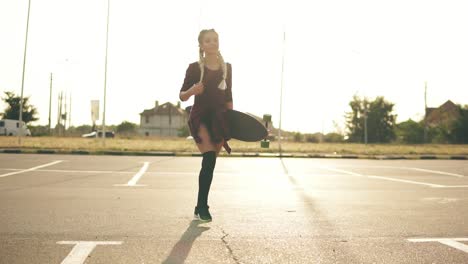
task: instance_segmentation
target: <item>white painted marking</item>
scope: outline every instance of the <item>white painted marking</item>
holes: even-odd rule
[[[63,162],[63,160],[58,160],[56,161],[42,165],[27,169],[13,172],[5,174],[0,175],[0,177],[5,177],[17,174],[33,171],[38,169],[57,164],[61,162]]]
[[[77,170],[39,170],[37,171],[49,172],[68,173],[83,173],[104,174],[131,174],[135,172],[127,171],[95,171]]]
[[[369,178],[385,180],[399,182],[407,183],[412,184],[423,185],[428,186],[432,188],[468,188],[468,185],[456,185],[450,186],[446,185],[434,184],[431,183],[414,181],[399,179],[387,177],[377,176],[366,176]]]
[[[60,241],[56,244],[67,245],[75,245],[72,250],[68,255],[60,264],[81,264],[85,262],[87,258],[91,253],[97,245],[120,245],[124,242],[120,241]]]
[[[113,186],[129,186],[133,187],[144,186],[146,185],[137,185],[138,180],[141,178],[148,168],[149,166],[149,162],[144,162],[144,164],[142,168],[141,168],[137,174],[135,174],[133,178],[126,184],[116,184]]]
[[[95,171],[75,170],[35,170],[41,172],[45,172],[68,173],[85,173],[106,174],[133,174],[136,172],[128,171]],[[165,171],[148,171],[144,174],[165,175],[198,175],[200,171],[187,172]],[[216,175],[246,175],[259,174],[267,176],[271,176],[271,173],[266,173],[263,171],[259,172],[216,172]],[[2,169],[0,170],[19,171],[23,169],[13,169],[9,168],[7,169]],[[305,175],[311,175],[309,174],[302,174]],[[126,184],[120,184],[123,185],[128,185]]]
[[[418,168],[407,168],[409,169],[423,172],[427,172],[435,174],[445,175],[457,177],[464,177],[463,175],[451,173],[439,171],[430,170]]]
[[[434,187],[435,188],[468,188],[468,185],[456,185],[452,186],[448,186]]]
[[[142,184],[136,184],[132,185],[126,184],[115,184],[112,186],[119,187],[143,187],[148,185]]]
[[[435,188],[442,188],[447,186],[441,185],[428,183],[413,181],[398,179],[386,177],[378,176],[368,176],[369,178],[385,180],[399,182],[414,184],[421,185],[429,186]]]
[[[458,242],[461,241],[468,241],[468,238],[421,238],[417,239],[408,239],[408,241],[417,243],[420,242],[438,242],[462,251],[466,253],[468,253],[468,245]]]
[[[420,182],[411,181],[379,176],[367,176],[349,171],[343,170],[327,167],[318,167],[330,171],[342,173],[354,176],[374,178],[375,179],[388,180],[401,182],[406,183],[416,184],[429,186],[433,188],[468,188],[468,185],[456,185],[452,186],[442,185]],[[38,169],[34,171],[43,172],[72,173],[85,173],[108,174],[132,174],[136,172],[122,171],[95,171],[73,170],[44,170]],[[197,171],[189,172],[166,171],[162,171],[154,172],[147,171],[143,174],[162,175],[190,175],[188,176],[196,175],[200,172]],[[232,172],[227,171],[223,172],[217,172],[216,175],[251,175],[253,172]],[[127,184],[115,184],[114,186],[133,187],[148,186],[139,184],[131,185]],[[11,170],[21,172],[25,171],[21,169],[13,169],[9,168],[1,170]],[[271,176],[271,173],[266,174],[264,172],[254,173],[257,175],[266,175]],[[299,175],[309,176],[311,173],[302,173]],[[402,169],[404,168],[393,167],[392,168]],[[317,175],[314,171],[313,174]]]
[[[382,168],[389,169],[408,170],[412,170],[424,172],[429,172],[429,173],[445,175],[457,177],[461,177],[459,178],[465,177],[464,175],[446,172],[433,170],[424,169],[411,167],[404,167],[384,166],[345,166],[343,167],[352,168]],[[348,171],[347,171],[325,167],[319,167],[322,168],[327,169],[338,172],[342,172],[348,174],[357,176],[361,176],[359,174]]]
[[[457,202],[461,200],[459,198],[441,197],[425,197],[427,198],[422,198],[421,201],[428,202],[436,202],[440,204],[444,204]]]
[[[350,175],[355,176],[363,177],[364,175],[356,173],[349,171],[338,169],[327,167],[318,167],[320,168],[335,172],[338,172]]]
[[[333,168],[327,167],[318,167],[330,171],[342,173],[354,176],[365,177],[367,177],[373,179],[377,179],[391,181],[406,183],[420,185],[428,186],[434,188],[463,188],[468,187],[467,185],[451,186],[436,184],[429,183],[425,182],[414,181],[399,179],[387,177],[379,176],[368,176],[350,171]]]

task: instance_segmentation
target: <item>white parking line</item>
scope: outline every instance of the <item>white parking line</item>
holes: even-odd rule
[[[391,181],[407,183],[421,185],[423,185],[435,188],[442,188],[447,186],[442,185],[427,183],[414,181],[398,179],[386,177],[378,176],[367,176],[370,178],[386,180]]]
[[[468,238],[419,238],[415,239],[408,239],[408,241],[413,242],[438,242],[443,244],[468,253],[468,245],[458,242],[461,241],[468,241]]]
[[[430,170],[418,168],[407,168],[409,169],[417,171],[426,172],[437,174],[450,176],[459,177],[464,177],[463,175],[451,173],[439,171]]]
[[[37,172],[48,172],[67,173],[84,173],[109,174],[132,174],[136,172],[128,171],[97,171],[77,170],[46,170],[48,169],[42,170],[38,169]],[[2,168],[1,169],[1,170],[12,171],[19,171],[23,169]]]
[[[445,186],[437,187],[433,187],[436,188],[468,188],[468,185],[461,185],[447,186],[443,185]]]
[[[76,170],[49,170],[35,170],[38,172],[45,172],[68,173],[84,173],[105,174],[134,174],[134,171],[98,171]],[[146,171],[145,174],[166,175],[194,175],[198,176],[199,171],[194,171],[190,172],[190,171],[185,172],[175,171]],[[271,175],[271,173],[266,172],[262,171],[263,174],[251,172],[241,172],[235,171],[231,172],[225,171],[215,172],[217,176],[218,175],[249,175],[253,174],[258,175]],[[12,171],[19,171],[23,169],[0,168],[1,170]],[[308,173],[303,175],[309,175]]]
[[[364,175],[357,173],[356,173],[349,171],[333,168],[327,167],[326,167],[318,167],[320,168],[331,171],[335,172],[339,172],[345,174],[351,175],[354,176],[365,177]]]
[[[464,188],[468,187],[468,185],[464,185],[452,186],[436,184],[424,182],[415,181],[399,179],[395,178],[379,176],[371,175],[365,175],[357,173],[350,171],[344,170],[328,167],[318,167],[320,168],[331,171],[350,175],[354,176],[365,177],[372,179],[376,179],[383,180],[398,182],[428,186],[434,188]]]
[[[83,173],[104,174],[132,174],[136,172],[126,171],[95,171],[77,170],[37,170],[40,171],[45,172],[49,172],[68,173]]]
[[[412,167],[404,167],[384,166],[346,166],[344,167],[355,168],[381,168],[388,169],[407,170],[411,170],[424,172],[428,172],[430,173],[444,175],[458,177],[460,178],[465,177],[464,175],[452,173],[441,171],[431,170],[418,168]],[[359,174],[332,168],[324,167],[318,167],[321,168],[328,169],[332,171],[341,172],[346,173],[352,175],[359,176]]]
[[[135,174],[133,178],[126,184],[116,184],[113,186],[133,186],[131,187],[140,186],[147,186],[145,185],[138,185],[136,184],[140,178],[141,178],[148,168],[149,166],[149,162],[144,162],[144,164],[143,166],[137,174]]]
[[[359,177],[367,177],[367,178],[383,180],[398,182],[428,186],[432,188],[468,188],[468,185],[445,185],[414,181],[395,178],[372,175],[369,176],[345,170],[328,167],[319,167],[319,168],[331,171]],[[105,174],[133,174],[136,172],[126,171],[108,171],[74,170],[58,170],[38,169],[55,164],[62,161],[57,161],[52,163],[43,165],[26,170],[22,169],[2,168],[2,170],[6,170],[15,171],[15,172],[0,175],[2,177],[25,172],[33,170],[39,172],[73,173],[82,173]],[[116,184],[113,186],[147,186],[145,185],[138,185],[137,181],[141,178],[143,174],[162,175],[187,175],[192,176],[198,174],[198,171],[189,172],[191,171],[184,172],[176,171],[145,171],[148,169],[148,165],[144,165],[136,175],[126,184]],[[253,174],[251,173],[233,171],[221,171],[215,173],[218,175],[240,175]],[[394,167],[389,167],[387,168],[402,169],[410,169],[412,168]],[[264,175],[261,173],[255,173],[259,176]],[[302,174],[300,175],[310,175],[310,173]],[[271,176],[271,172],[266,174]],[[314,175],[318,175],[315,172]]]
[[[0,177],[5,177],[17,174],[33,171],[38,169],[57,164],[61,162],[63,162],[63,160],[58,160],[56,161],[42,165],[27,169],[13,172],[0,175]]]
[[[68,255],[60,264],[80,264],[84,263],[90,254],[94,249],[98,245],[120,245],[124,242],[120,241],[60,241],[56,244],[67,245],[75,245],[72,250]]]

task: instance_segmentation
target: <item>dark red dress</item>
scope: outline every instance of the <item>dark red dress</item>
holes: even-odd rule
[[[226,121],[226,102],[232,102],[232,70],[231,65],[227,63],[226,89],[222,90],[217,87],[222,80],[223,76],[222,69],[214,71],[205,67],[203,81],[205,91],[201,94],[195,96],[194,104],[191,110],[188,123],[191,134],[197,143],[201,143],[202,139],[198,136],[198,132],[201,122],[205,125],[210,135],[211,141],[215,143],[219,143],[224,140],[224,147],[229,154],[231,150],[227,142],[230,139],[228,123]],[[198,61],[190,64],[186,72],[184,82],[180,91],[186,91],[199,82],[201,73]]]

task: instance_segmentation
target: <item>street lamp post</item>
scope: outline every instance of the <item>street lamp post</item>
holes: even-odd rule
[[[366,146],[368,142],[367,120],[368,116],[368,110],[369,109],[365,108],[364,113],[364,124],[365,128],[364,133],[364,139]]]
[[[50,87],[49,104],[49,113],[48,124],[48,128],[49,136],[51,136],[51,115],[52,99],[52,85],[53,77],[53,73],[50,73]]]
[[[285,29],[284,27],[283,34],[283,42],[282,61],[281,78],[280,97],[280,107],[279,126],[278,132],[279,140],[278,138],[280,156],[282,156],[281,136],[282,120],[282,108],[283,96],[284,76],[284,66],[285,54],[286,36]]]
[[[25,44],[23,60],[23,64],[22,81],[21,91],[20,106],[19,119],[20,131],[18,134],[18,144],[21,145],[22,127],[23,129],[22,122],[23,103],[24,87],[25,68],[26,62],[27,46],[28,36],[29,24],[30,10],[31,0],[29,0],[28,3],[28,11],[27,16],[26,31]]]
[[[107,66],[108,46],[108,40],[109,26],[110,0],[108,0],[107,17],[106,39],[106,43],[105,60],[105,67],[104,86],[104,93],[103,112],[103,117],[102,132],[103,144],[105,141],[105,136],[106,132],[105,123],[106,100],[106,96],[107,76]]]

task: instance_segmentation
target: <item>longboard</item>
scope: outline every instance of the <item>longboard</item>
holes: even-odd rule
[[[232,110],[228,109],[226,113],[231,138],[237,139],[243,141],[249,142],[253,142],[260,141],[264,139],[268,136],[268,132],[265,126],[259,121],[252,116],[236,110]],[[189,106],[185,109],[187,113],[190,113],[192,106]]]
[[[233,110],[227,110],[226,114],[227,116],[230,133],[231,138],[237,139],[243,141],[249,142],[253,142],[260,141],[268,136],[268,132],[264,125],[256,119],[249,115],[239,111]]]

